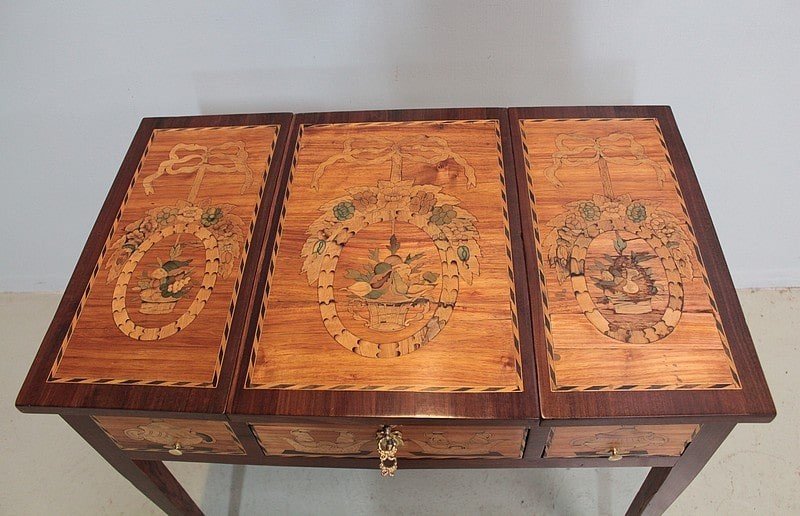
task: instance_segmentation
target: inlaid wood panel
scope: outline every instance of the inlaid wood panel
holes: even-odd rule
[[[300,126],[275,246],[270,259],[269,274],[245,388],[345,390],[450,391],[521,391],[521,367],[499,122],[495,119],[402,122],[310,124]]]
[[[238,455],[246,454],[243,447],[228,424],[222,421],[205,421],[181,419],[162,419],[108,416],[95,416],[94,419],[109,437],[123,450],[138,451],[151,451],[176,453],[176,448],[183,454],[192,453]]]
[[[740,383],[679,186],[658,122],[651,118],[632,119],[527,119],[520,122],[534,229],[534,244],[539,265],[547,351],[551,391],[740,389]]]
[[[216,385],[228,337],[230,321],[236,305],[240,279],[278,133],[277,125],[164,129],[153,131],[99,260],[50,373],[48,382],[155,385],[212,387]]]
[[[556,427],[551,430],[543,456],[554,458],[609,456],[614,449],[621,456],[680,456],[699,429],[698,425],[633,425],[627,426]]]
[[[403,458],[520,458],[524,449],[526,429],[521,427],[476,426],[443,426],[399,425],[393,428],[401,432],[403,441],[396,456]],[[252,428],[265,454],[272,456],[305,457],[312,456],[350,457],[377,457],[376,433],[380,426],[319,425],[269,424],[253,424]]]

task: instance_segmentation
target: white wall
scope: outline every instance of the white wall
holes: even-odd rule
[[[799,162],[800,76],[800,2],[400,2],[302,2],[231,4],[224,2],[22,2],[0,1],[0,290],[62,290],[141,116],[159,115],[418,107],[625,104],[672,104],[699,177],[737,286],[800,286],[800,185]]]

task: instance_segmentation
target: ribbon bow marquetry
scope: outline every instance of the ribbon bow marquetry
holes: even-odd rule
[[[157,171],[144,179],[142,183],[146,194],[150,196],[154,191],[153,182],[164,174],[169,175],[195,174],[195,179],[188,197],[188,202],[193,203],[197,197],[201,184],[206,173],[240,173],[244,175],[244,182],[241,189],[241,193],[245,192],[252,183],[252,171],[247,163],[248,155],[243,141],[234,141],[215,146],[204,146],[196,144],[177,144],[170,150],[169,158],[161,163]]]
[[[319,181],[327,167],[340,161],[348,163],[358,163],[366,165],[375,165],[388,162],[392,164],[390,180],[393,184],[402,181],[402,164],[405,159],[410,162],[425,163],[432,165],[437,165],[446,160],[451,159],[461,166],[467,181],[467,188],[474,188],[476,184],[476,178],[474,170],[462,156],[451,150],[447,141],[441,138],[424,135],[416,135],[395,141],[382,137],[356,138],[349,138],[344,141],[342,151],[332,156],[318,166],[312,177],[311,184],[312,189],[317,190]]]
[[[555,174],[563,167],[577,167],[593,164],[598,164],[606,197],[614,198],[607,163],[631,166],[646,165],[652,168],[655,173],[661,187],[666,176],[660,165],[649,158],[643,146],[635,140],[631,134],[625,133],[613,133],[606,136],[595,138],[578,134],[559,134],[555,141],[557,151],[553,153],[553,164],[544,171],[545,177],[556,187],[564,186]]]

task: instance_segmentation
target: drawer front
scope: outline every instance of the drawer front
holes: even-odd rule
[[[198,454],[245,455],[244,449],[228,424],[223,421],[203,421],[183,419],[163,419],[105,416],[95,416],[93,419],[122,450],[166,452],[176,456],[187,454]]]
[[[521,458],[528,429],[523,427],[467,426],[398,425],[392,428],[401,432],[403,442],[396,455],[401,458]],[[376,434],[381,426],[269,424],[252,424],[252,428],[265,454],[269,456],[300,457],[318,456],[341,457],[378,457]]]
[[[561,427],[552,428],[550,432],[543,456],[549,458],[592,457],[609,457],[612,461],[627,456],[680,456],[699,429],[699,425],[640,425],[638,426],[607,426]]]

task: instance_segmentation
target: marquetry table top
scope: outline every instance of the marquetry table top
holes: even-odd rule
[[[361,417],[371,416],[565,420],[696,415],[766,418],[772,404],[697,181],[668,107],[627,108],[533,108],[255,115],[145,119],[139,129],[21,394],[21,407],[44,412],[56,406],[80,412],[123,408],[140,412]]]

